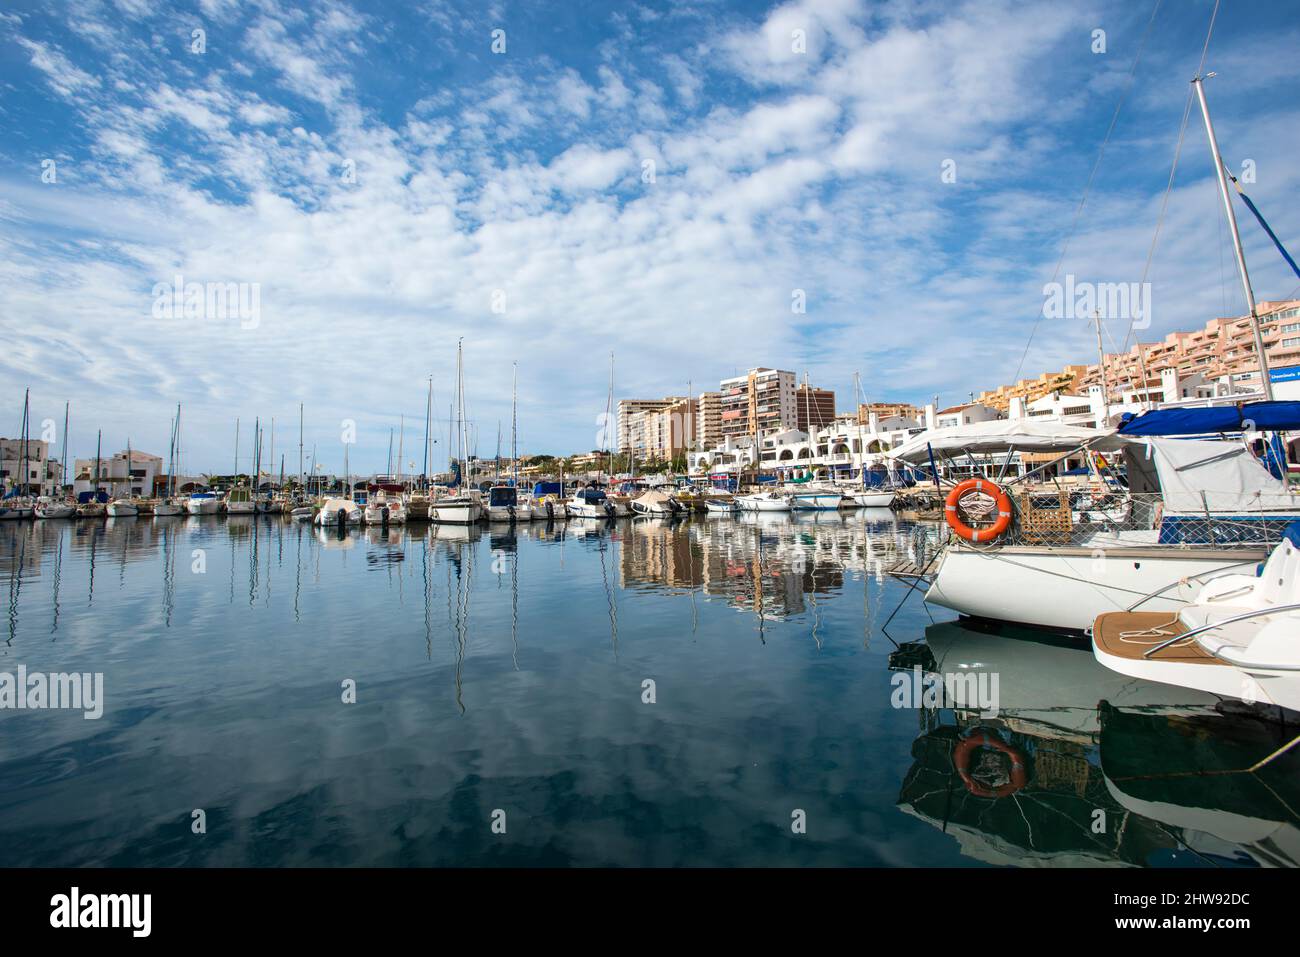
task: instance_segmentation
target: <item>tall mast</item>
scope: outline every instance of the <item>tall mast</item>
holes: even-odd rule
[[[300,402],[300,431],[299,454],[299,495],[304,494],[304,489],[303,484],[304,480],[303,469],[303,404]]]
[[[30,389],[26,389],[25,394],[21,433],[23,444],[23,452],[21,457],[22,479],[22,489],[24,495],[30,492],[30,442],[29,401]]]
[[[269,457],[272,469],[275,463],[274,454],[275,430],[275,420],[273,416],[271,423],[271,427],[270,446]],[[260,450],[260,442],[259,444],[259,452]]]
[[[240,421],[237,416],[236,426],[235,449],[235,457],[234,474],[231,481],[237,481],[238,471],[239,446],[240,426]]]
[[[426,402],[426,416],[424,442],[424,454],[422,462],[423,488],[428,488],[431,467],[430,462],[430,436],[432,401],[432,390],[433,378],[429,375],[428,384],[428,390]]]
[[[404,413],[399,418],[399,429],[397,470],[398,484],[401,484],[403,472],[403,465],[402,460],[404,453]]]
[[[65,418],[62,442],[61,462],[60,494],[64,494],[64,489],[66,485],[66,463],[68,439],[68,433],[70,406],[70,401],[65,402]]]
[[[1094,310],[1096,338],[1099,362],[1099,374],[1102,404],[1102,410],[1101,419],[1097,424],[1099,428],[1105,428],[1109,415],[1108,383],[1106,374],[1105,357],[1103,345],[1101,319],[1099,310]],[[1144,392],[1149,388],[1145,380],[1143,386]]]
[[[394,474],[392,466],[393,466],[393,431],[390,426],[390,437],[388,449],[387,464],[387,474],[390,478]]]
[[[609,428],[613,417],[612,406],[614,367],[614,351],[610,352],[610,369],[606,411],[605,416],[606,428]],[[613,448],[612,443],[607,451],[607,482],[612,481]],[[614,433],[617,441],[618,435],[618,424],[614,423]]]
[[[1212,72],[1203,77],[1197,76],[1191,81],[1197,96],[1202,113],[1222,199],[1232,237],[1237,264],[1249,311],[1253,335],[1258,358],[1262,392],[1266,401],[1271,401],[1273,397],[1268,360],[1265,350],[1262,331],[1229,190],[1223,162],[1212,123],[1203,86],[1203,79],[1217,75]]]
[[[97,431],[97,444],[94,489],[95,494],[94,497],[96,501],[99,489],[99,482],[101,467],[102,429]]]
[[[511,464],[512,484],[518,487],[518,464],[517,441],[517,360],[513,364],[512,387],[512,419]]]
[[[175,479],[175,474],[179,471],[180,459],[181,412],[181,404],[178,402],[175,424],[174,449],[173,457],[174,459],[174,464],[171,477],[169,483],[171,495],[175,495],[177,487]]]
[[[167,482],[165,487],[167,495],[170,495],[171,478],[174,470],[176,431],[176,420],[174,416],[171,425],[169,444],[168,471],[168,475]]]

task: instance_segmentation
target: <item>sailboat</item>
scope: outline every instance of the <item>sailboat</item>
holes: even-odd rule
[[[471,487],[466,487],[466,477],[461,471],[462,466],[469,470],[469,446],[464,405],[464,385],[462,345],[458,340],[456,403],[457,433],[456,437],[459,448],[459,460],[452,463],[457,485],[463,486],[461,491],[435,499],[430,506],[430,517],[433,522],[463,525],[476,523],[484,516],[480,493]]]
[[[303,452],[303,406],[300,402],[299,480],[298,485],[298,496],[291,505],[290,517],[296,521],[310,521],[315,517],[316,507],[306,496],[306,489],[304,479]]]
[[[132,494],[132,454],[130,442],[128,438],[127,449],[127,455],[126,494],[110,500],[107,506],[107,513],[109,517],[134,517],[138,516],[140,509]]]
[[[177,464],[179,460],[179,442],[181,407],[178,402],[177,413],[173,423],[169,454],[168,477],[165,497],[154,505],[153,514],[157,517],[168,517],[181,515],[184,511],[183,502],[175,497]]]
[[[52,496],[39,496],[34,508],[35,517],[42,519],[64,519],[76,517],[77,511],[75,505],[67,499],[58,499]],[[60,462],[61,470],[59,495],[65,494],[67,469],[66,465],[70,403],[65,403],[65,418]]]
[[[237,484],[227,492],[223,502],[225,512],[229,515],[249,515],[255,513],[256,507],[251,491],[247,485]],[[238,461],[239,421],[237,418],[235,472],[232,480],[238,483]]]

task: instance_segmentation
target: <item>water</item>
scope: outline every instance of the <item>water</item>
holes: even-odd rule
[[[1299,857],[1300,755],[1290,754],[1257,774],[1190,775],[1189,770],[1245,768],[1290,738],[1284,729],[1252,717],[1219,714],[1202,695],[1118,678],[1079,647],[937,623],[914,593],[884,628],[909,586],[884,572],[898,558],[926,560],[935,529],[863,514],[694,518],[683,523],[574,521],[518,530],[429,526],[327,532],[266,517],[0,523],[0,578],[7,590],[0,672],[103,672],[105,705],[99,721],[74,710],[0,710],[0,865],[827,865],[1122,864],[1293,865]],[[998,677],[999,713],[979,715],[980,702],[905,700],[929,671]],[[997,738],[1025,769],[1023,781],[1003,753],[962,743],[981,734]]]

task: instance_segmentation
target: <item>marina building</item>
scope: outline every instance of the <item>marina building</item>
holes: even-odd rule
[[[139,450],[125,450],[99,459],[98,487],[113,496],[146,496],[154,494],[158,479],[164,474],[162,458]],[[97,459],[75,459],[73,490],[75,494],[94,490],[96,486],[95,472]]]

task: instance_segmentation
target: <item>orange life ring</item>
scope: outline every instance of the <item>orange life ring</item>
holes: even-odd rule
[[[955,748],[953,758],[955,767],[964,785],[972,795],[983,798],[1001,799],[1022,790],[1027,782],[1027,770],[1024,755],[1018,750],[1012,747],[991,731],[981,729],[963,738]],[[1011,762],[1011,778],[1009,782],[995,789],[986,788],[974,779],[969,772],[969,766],[974,751],[981,747],[989,747],[1007,755]]]
[[[945,518],[948,524],[958,536],[971,542],[990,541],[1005,533],[1011,523],[1012,511],[1010,499],[1006,492],[994,482],[981,478],[972,478],[961,482],[950,491],[945,502]],[[995,500],[998,516],[993,525],[987,528],[975,529],[961,521],[957,513],[957,505],[961,498],[971,491],[979,491],[993,496]]]

